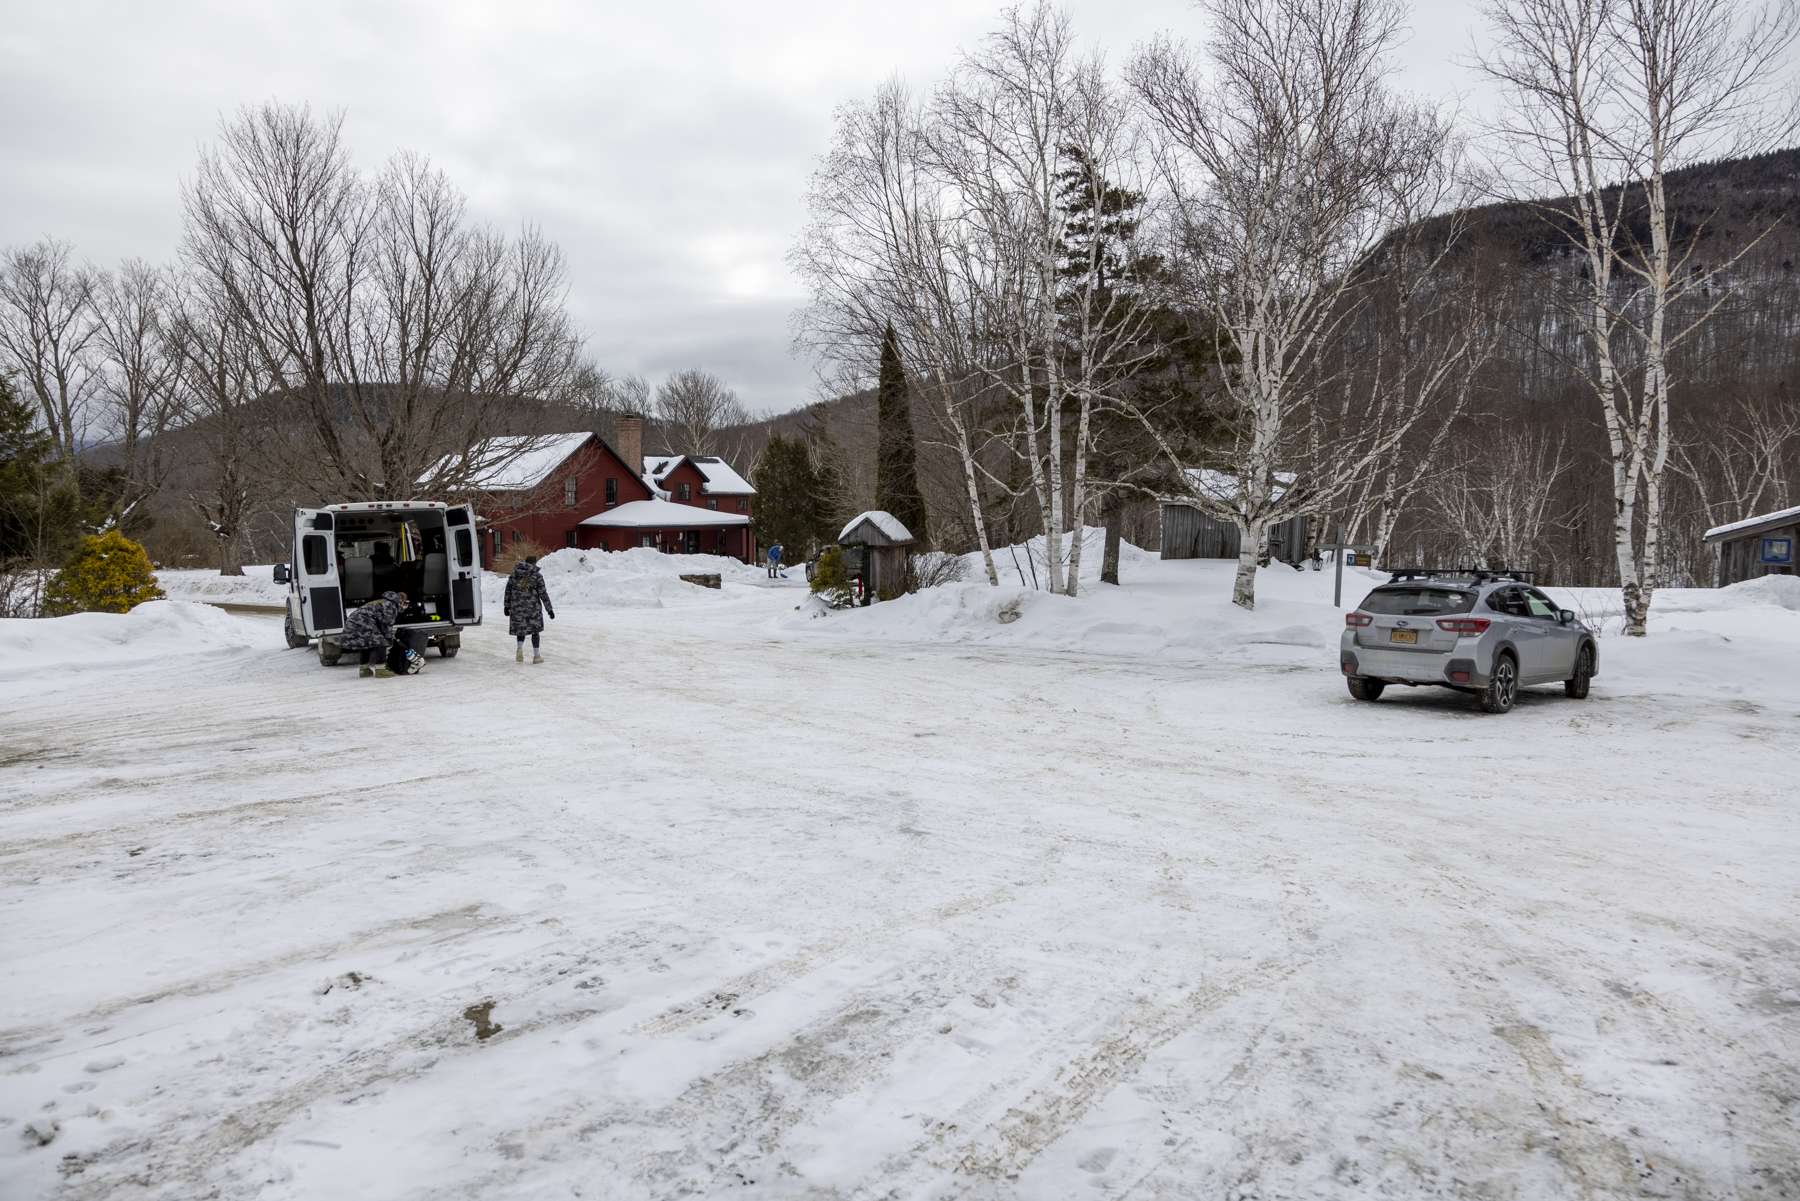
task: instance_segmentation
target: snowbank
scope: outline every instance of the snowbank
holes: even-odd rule
[[[285,603],[286,587],[272,581],[272,565],[245,566],[242,577],[222,577],[216,569],[169,569],[155,572],[158,583],[169,599],[207,602],[213,604],[237,604],[280,605]]]
[[[178,655],[271,648],[269,628],[264,622],[232,615],[210,605],[163,599],[142,604],[125,614],[84,613],[57,618],[0,620],[0,679],[15,679],[54,670],[93,665],[106,666]]]
[[[1121,549],[1121,587],[1099,584],[1100,531],[1088,531],[1077,598],[1033,589],[1032,563],[1038,584],[1045,580],[1042,538],[994,552],[1002,586],[987,585],[979,555],[968,556],[968,579],[862,609],[824,613],[807,606],[784,615],[778,625],[813,636],[917,643],[952,642],[1201,662],[1334,665],[1345,612],[1387,577],[1368,569],[1346,568],[1341,607],[1332,605],[1333,573],[1273,565],[1258,571],[1256,610],[1246,612],[1229,603],[1236,563],[1222,560],[1165,560],[1127,543]],[[1721,589],[1669,589],[1655,594],[1649,639],[1619,638],[1620,597],[1616,589],[1547,589],[1601,632],[1601,679],[1647,685],[1656,680],[1725,693],[1775,684],[1792,670],[1785,655],[1770,656],[1771,643],[1800,645],[1800,577],[1767,577]]]
[[[724,556],[666,554],[645,547],[615,552],[563,549],[544,556],[538,561],[553,605],[559,612],[614,608],[652,608],[716,600],[721,593],[680,580],[684,574],[718,574],[724,583],[762,580],[765,572]],[[484,576],[484,611],[491,618],[499,618],[507,577],[490,573]]]

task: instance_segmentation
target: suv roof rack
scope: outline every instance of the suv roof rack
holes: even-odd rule
[[[1534,584],[1536,572],[1532,570],[1505,568],[1494,569],[1484,568],[1443,568],[1408,567],[1383,569],[1391,576],[1391,582],[1399,582],[1407,580],[1452,577],[1467,578],[1477,583],[1505,580]]]

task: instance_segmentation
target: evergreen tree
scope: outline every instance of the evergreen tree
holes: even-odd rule
[[[752,482],[757,491],[757,528],[759,540],[764,546],[780,542],[786,549],[788,562],[802,558],[819,541],[822,519],[819,483],[806,442],[773,433],[752,470]]]
[[[54,438],[38,424],[36,406],[18,398],[9,378],[0,372],[0,566],[9,562],[58,562],[66,553],[78,531],[79,501],[69,474],[59,468]]]
[[[818,559],[810,584],[811,591],[834,608],[847,608],[855,602],[841,546],[832,545],[825,548]]]
[[[910,392],[899,353],[895,331],[890,322],[884,333],[881,351],[878,390],[878,433],[876,486],[876,507],[890,513],[904,524],[922,548],[927,542],[927,511],[918,480],[916,441],[912,422]]]
[[[816,536],[821,544],[832,542],[845,523],[854,515],[842,465],[844,452],[821,420],[814,414],[804,424],[802,434],[809,449],[814,478],[818,522]]]

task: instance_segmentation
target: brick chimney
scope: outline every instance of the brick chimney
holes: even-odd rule
[[[640,414],[625,413],[617,416],[614,423],[615,435],[615,448],[624,460],[629,470],[635,475],[641,475],[643,471],[643,442],[644,420]]]

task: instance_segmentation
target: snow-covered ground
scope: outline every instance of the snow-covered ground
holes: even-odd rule
[[[626,562],[547,572],[558,606],[541,667],[517,666],[498,618],[418,677],[370,682],[281,647],[278,620],[160,602],[125,616],[0,624],[0,1197],[16,1198],[771,1198],[1782,1197],[1800,1195],[1800,850],[1793,753],[1800,712],[1800,583],[1661,595],[1649,640],[1606,639],[1591,700],[1538,689],[1502,718],[1433,690],[1352,703],[1337,673],[1329,573],[1264,572],[1255,614],[1226,605],[1231,565],[1126,557],[1126,587],[1073,600],[967,583],[861,611],[811,617],[798,576],[774,587],[754,569],[633,607]]]

